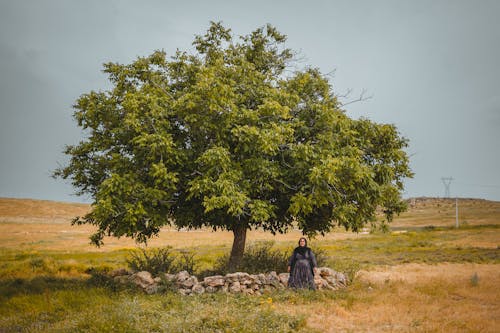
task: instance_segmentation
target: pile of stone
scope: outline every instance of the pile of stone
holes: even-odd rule
[[[123,284],[131,284],[140,288],[149,294],[158,293],[163,285],[173,286],[180,294],[185,295],[209,293],[221,292],[230,293],[242,293],[252,295],[260,295],[265,292],[280,289],[286,289],[289,276],[289,273],[282,273],[278,274],[274,271],[266,274],[251,274],[240,272],[206,277],[201,281],[195,276],[183,271],[176,274],[162,274],[155,278],[147,271],[132,273],[124,269],[119,269],[110,273],[115,282]],[[345,288],[349,282],[347,276],[343,273],[337,272],[327,267],[322,267],[317,270],[315,277],[315,283],[318,289],[334,290]]]

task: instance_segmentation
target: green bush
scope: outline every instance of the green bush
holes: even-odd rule
[[[188,250],[180,250],[178,253],[174,252],[170,246],[167,247],[148,249],[132,250],[129,257],[126,261],[129,267],[133,271],[149,271],[152,275],[157,276],[161,273],[169,273],[173,274],[182,271],[186,271],[193,275],[197,266],[197,265],[194,251]]]
[[[274,247],[274,241],[263,241],[252,244],[246,249],[239,265],[230,271],[229,266],[229,254],[219,257],[215,264],[214,270],[209,272],[205,272],[205,275],[210,273],[221,274],[238,271],[246,272],[252,274],[267,272],[271,271],[282,272],[286,271],[289,253],[272,248]]]
[[[330,266],[329,265],[330,261],[330,257],[328,256],[327,251],[323,249],[318,247],[319,248],[314,248],[313,251],[314,254],[317,262],[318,267]],[[291,251],[290,254],[288,255],[291,255]]]
[[[156,276],[161,273],[175,273],[176,269],[175,264],[175,255],[172,251],[172,249],[169,245],[168,247],[149,249],[142,249],[131,251],[130,257],[125,260],[132,271],[147,271]]]
[[[275,242],[271,241],[255,243],[249,246],[243,257],[240,270],[253,274],[272,271],[281,272],[285,272],[288,264],[288,259],[290,255],[287,251],[281,251],[273,248]]]
[[[190,250],[180,250],[175,262],[174,269],[176,271],[186,271],[191,274],[195,274],[194,273],[198,265],[196,261],[195,255],[194,251]]]
[[[275,241],[262,241],[251,244],[245,251],[240,264],[231,271],[240,271],[254,274],[275,271],[279,273],[287,271],[288,261],[294,249],[280,250],[274,248]],[[214,270],[209,272],[205,272],[201,275],[218,274],[224,274],[230,272],[228,267],[229,257],[228,253],[217,260]],[[317,248],[313,250],[317,261],[318,266],[324,266],[328,259],[328,257],[323,249]]]

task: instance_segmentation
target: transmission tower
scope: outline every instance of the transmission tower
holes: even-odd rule
[[[441,178],[445,187],[445,198],[449,198],[450,196],[450,185],[453,179],[452,177],[443,177]]]

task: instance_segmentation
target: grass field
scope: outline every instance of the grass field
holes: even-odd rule
[[[313,249],[321,249],[328,257],[329,266],[356,274],[354,281],[346,290],[334,292],[303,292],[281,291],[261,296],[209,295],[182,297],[172,292],[151,296],[131,290],[111,288],[90,277],[86,272],[91,268],[113,268],[126,266],[125,260],[136,244],[128,239],[105,239],[105,246],[98,249],[88,244],[88,237],[94,229],[89,226],[69,226],[70,219],[88,211],[89,205],[18,199],[0,199],[0,332],[497,332],[500,325],[500,202],[466,199],[459,199],[459,229],[455,228],[455,200],[419,198],[409,201],[409,211],[394,220],[389,233],[349,233],[340,229],[310,242]],[[168,245],[178,250],[186,248],[195,252],[199,271],[211,267],[218,257],[229,252],[233,234],[206,230],[184,231],[165,228],[148,246],[155,247]],[[248,236],[249,243],[272,239],[278,249],[289,249],[295,245],[300,233],[296,231],[276,236],[253,230]]]

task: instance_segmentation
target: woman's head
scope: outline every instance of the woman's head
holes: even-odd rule
[[[301,237],[298,242],[299,246],[301,247],[305,247],[307,246],[307,242],[306,238],[302,237]]]

